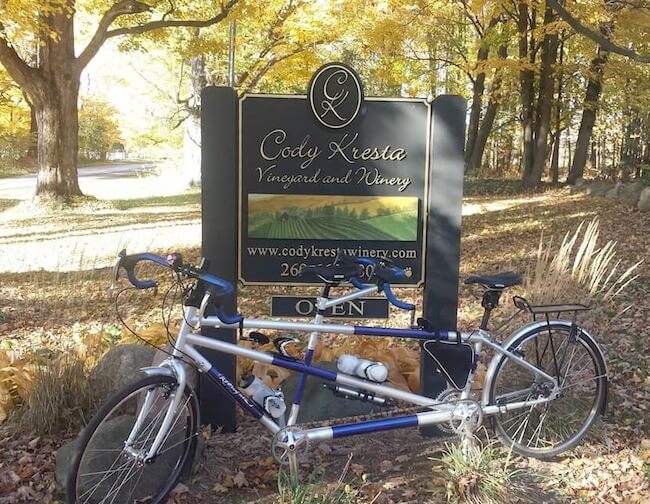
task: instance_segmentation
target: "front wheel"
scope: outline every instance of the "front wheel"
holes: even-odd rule
[[[515,410],[498,412],[493,418],[495,430],[502,442],[517,453],[530,457],[543,458],[553,457],[576,446],[604,409],[607,395],[607,370],[601,351],[590,336],[577,327],[569,324],[552,323],[531,330],[519,337],[507,347],[511,352],[557,379],[561,389],[560,396],[547,402]],[[489,388],[489,404],[506,406],[510,403],[536,399],[550,392],[545,384],[532,372],[506,356],[501,356],[496,367]]]
[[[67,481],[67,495],[69,504],[105,504],[161,503],[173,488],[183,473],[191,464],[197,441],[199,421],[196,394],[189,388],[179,392],[175,378],[164,375],[155,375],[145,377],[129,385],[117,393],[103,405],[83,432],[79,440],[79,449]],[[183,394],[172,421],[170,429],[154,459],[145,461],[138,454],[147,453],[159,430],[172,399],[177,392]]]

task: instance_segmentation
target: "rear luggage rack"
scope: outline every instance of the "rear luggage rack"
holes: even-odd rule
[[[583,304],[562,304],[540,305],[531,305],[525,298],[518,296],[514,296],[513,299],[514,305],[521,311],[526,311],[533,315],[533,321],[536,321],[538,316],[543,315],[548,323],[551,314],[556,314],[555,317],[559,318],[561,313],[573,312],[573,321],[575,321],[578,312],[591,310],[591,307]]]

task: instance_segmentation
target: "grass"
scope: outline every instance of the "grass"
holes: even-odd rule
[[[348,472],[352,458],[352,454],[350,454],[341,474],[336,482],[327,483],[323,479],[322,475],[315,471],[311,473],[307,481],[303,482],[294,482],[290,476],[285,472],[281,470],[278,474],[278,495],[272,504],[352,504],[358,502],[359,492],[350,485],[343,483]]]
[[[20,200],[8,199],[0,199],[0,212],[3,212],[15,206],[20,203]]]
[[[529,273],[526,288],[531,302],[538,304],[548,304],[560,302],[569,302],[576,299],[588,302],[597,298],[607,301],[618,295],[632,282],[639,277],[633,273],[643,261],[642,259],[619,274],[621,260],[616,261],[616,242],[610,240],[601,247],[599,243],[599,219],[593,219],[585,226],[583,220],[574,232],[568,231],[556,252],[552,239],[546,241],[543,233],[540,239],[535,265]]]
[[[10,418],[15,430],[32,432],[37,435],[55,434],[75,431],[88,422],[97,402],[97,396],[88,379],[88,371],[85,359],[74,351],[36,366],[33,373],[31,389],[22,407],[18,408]]]
[[[121,211],[130,210],[136,208],[146,208],[171,206],[173,207],[193,205],[199,205],[201,196],[199,191],[194,190],[175,195],[143,198],[119,199],[111,201],[114,208]]]
[[[501,448],[494,442],[490,442],[466,455],[460,447],[455,445],[448,446],[444,455],[439,459],[434,459],[434,470],[442,472],[442,478],[446,481],[445,498],[447,502],[456,503],[483,504],[506,504],[518,502],[549,502],[546,495],[544,499],[532,492],[530,482],[536,478],[532,473],[512,467],[511,453]]]

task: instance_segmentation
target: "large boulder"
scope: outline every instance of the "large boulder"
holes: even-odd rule
[[[611,189],[606,192],[605,197],[610,199],[614,199],[618,197],[624,185],[620,182],[619,182]]]
[[[614,184],[603,181],[596,181],[584,186],[585,188],[585,192],[590,195],[597,196],[605,196],[608,191],[614,188]]]
[[[580,178],[578,179],[577,179],[574,185],[571,185],[570,189],[570,193],[572,194],[585,191],[587,187],[590,183],[585,180],[586,179]]]
[[[627,184],[622,188],[618,197],[620,201],[631,206],[637,207],[640,197],[641,193],[645,187],[642,182],[635,182],[633,183]]]
[[[141,368],[151,366],[156,352],[152,347],[136,344],[127,344],[114,347],[103,356],[91,372],[89,378],[101,402],[137,378],[138,373]]]
[[[650,211],[650,187],[645,187],[641,192],[637,207],[640,211],[645,212]]]
[[[311,376],[307,378],[298,418],[299,423],[318,421],[330,418],[341,418],[353,416],[366,415],[378,411],[381,407],[368,402],[353,400],[335,396],[333,392],[322,385],[326,383],[332,383]],[[281,386],[289,410],[297,387],[299,374],[292,374]],[[333,371],[337,371],[336,364],[331,362],[319,362],[316,366]]]

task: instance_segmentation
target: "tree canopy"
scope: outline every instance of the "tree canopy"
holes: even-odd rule
[[[648,87],[650,44],[650,3],[646,0],[582,0],[567,2],[556,0],[270,0],[266,3],[249,0],[210,1],[206,0],[49,0],[37,3],[26,0],[7,0],[0,9],[0,62],[12,82],[15,106],[31,105],[38,128],[24,126],[22,131],[38,129],[39,144],[43,190],[56,186],[57,181],[74,178],[79,139],[67,138],[65,155],[53,151],[47,139],[61,129],[47,118],[64,115],[76,131],[78,90],[81,73],[107,41],[116,40],[109,50],[119,59],[126,52],[134,52],[154,68],[138,68],[140,76],[168,116],[163,124],[158,116],[147,132],[133,132],[128,119],[120,118],[129,139],[159,146],[171,132],[183,129],[187,162],[196,168],[201,90],[208,85],[226,85],[229,80],[229,48],[234,36],[234,85],[239,92],[301,93],[314,70],[325,61],[340,60],[350,64],[361,73],[368,95],[432,97],[444,93],[461,94],[469,99],[466,159],[467,172],[479,176],[518,176],[534,187],[544,178],[574,181],[585,174],[628,178],[650,161],[650,95]],[[56,95],[58,100],[76,105],[49,112]],[[63,93],[66,74],[73,77],[72,93]],[[62,190],[75,192],[74,184]]]

